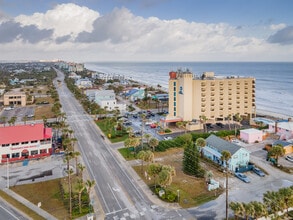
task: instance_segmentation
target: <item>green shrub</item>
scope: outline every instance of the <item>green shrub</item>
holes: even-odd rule
[[[166,133],[170,133],[173,132],[169,129],[165,129],[164,132]]]

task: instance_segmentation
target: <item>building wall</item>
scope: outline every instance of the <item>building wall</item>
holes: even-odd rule
[[[216,121],[217,117],[223,119],[229,115],[233,115],[236,114],[252,116],[255,112],[255,78],[233,77],[224,77],[220,78],[216,77],[202,78],[198,77],[194,78],[192,73],[188,72],[176,72],[176,77],[170,77],[169,84],[169,113],[174,117],[176,109],[176,116],[183,118],[184,121],[190,121],[193,119],[199,120],[202,115],[206,116],[209,119]],[[176,102],[173,100],[176,96]],[[183,94],[180,94],[182,90]],[[175,82],[176,88],[174,85]]]
[[[245,130],[241,130],[240,133],[240,139],[245,142],[248,143],[255,143],[257,141],[262,141],[263,139],[263,132],[258,130],[257,130],[254,132],[247,131]]]
[[[26,97],[25,93],[18,92],[14,93],[15,92],[11,92],[4,94],[3,98],[3,102],[5,106],[13,105],[26,106]]]

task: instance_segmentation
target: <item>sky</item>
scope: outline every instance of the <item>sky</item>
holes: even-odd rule
[[[287,0],[75,0],[71,1],[59,0],[0,0],[0,61],[49,60],[61,60],[77,62],[122,61],[223,61],[293,62],[293,0]]]

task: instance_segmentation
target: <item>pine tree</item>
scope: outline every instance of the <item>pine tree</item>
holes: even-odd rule
[[[183,172],[188,175],[192,175],[198,177],[203,177],[204,175],[204,170],[201,168],[199,159],[200,155],[198,150],[196,146],[192,143],[194,142],[188,142],[185,146],[184,150],[183,161]]]

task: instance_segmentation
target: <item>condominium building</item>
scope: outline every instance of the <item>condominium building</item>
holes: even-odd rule
[[[225,119],[228,115],[232,116],[238,113],[242,116],[252,116],[255,112],[255,78],[249,77],[232,76],[224,77],[215,76],[213,72],[205,72],[200,76],[195,76],[189,71],[169,72],[169,114],[166,118],[166,122],[185,121],[197,121],[203,116],[212,121],[221,120]]]

